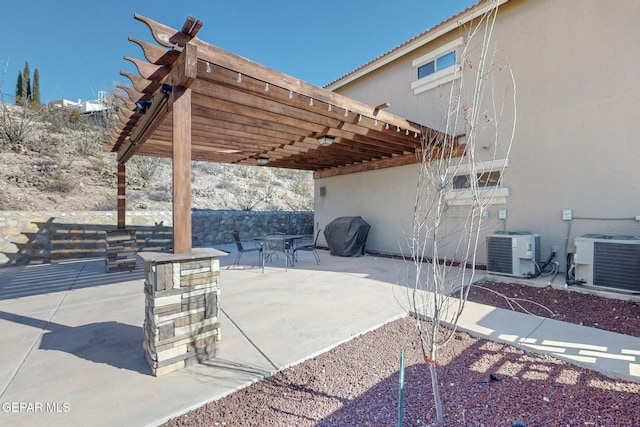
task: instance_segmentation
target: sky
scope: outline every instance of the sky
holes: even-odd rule
[[[35,68],[39,71],[41,99],[43,103],[64,98],[72,101],[95,99],[99,90],[112,92],[116,84],[132,86],[130,80],[120,75],[120,70],[138,74],[132,62],[122,59],[126,55],[140,59],[145,58],[139,46],[127,40],[129,36],[153,43],[151,33],[145,25],[133,18],[136,13],[179,30],[189,15],[204,22],[197,38],[241,56],[317,86],[323,86],[396,47],[474,4],[477,0],[323,0],[110,0],[106,1],[76,0],[4,0],[0,12],[0,93],[14,96],[18,74],[28,61],[32,79]]]

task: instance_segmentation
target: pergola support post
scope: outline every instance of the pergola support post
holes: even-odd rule
[[[126,169],[124,163],[118,163],[117,174],[117,228],[114,230],[106,230],[105,237],[105,262],[106,272],[133,271],[136,266],[136,257],[137,247],[136,234],[135,230],[126,230],[126,199],[125,195],[126,185]]]
[[[126,168],[124,163],[118,163],[117,174],[117,229],[126,229]]]
[[[178,254],[192,252],[191,189],[191,88],[173,87],[172,95],[173,99],[173,142],[172,146],[173,157],[173,253]]]

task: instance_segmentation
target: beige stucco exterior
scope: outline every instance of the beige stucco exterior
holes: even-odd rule
[[[516,88],[515,136],[501,184],[510,192],[506,202],[489,206],[479,249],[478,264],[486,263],[483,237],[497,230],[530,231],[541,235],[541,257],[546,258],[555,248],[563,270],[567,247],[571,253],[574,238],[586,233],[640,235],[640,181],[640,138],[637,131],[640,118],[640,1],[620,0],[604,3],[594,0],[511,0],[500,6],[494,34],[500,66],[495,72],[496,98],[511,97],[507,60],[513,72]],[[405,253],[404,235],[412,230],[411,220],[418,169],[417,164],[319,179],[315,183],[315,219],[322,227],[336,217],[359,215],[372,225],[367,245],[368,250],[386,253]],[[354,77],[347,76],[330,86],[336,91],[372,105],[390,102],[389,111],[434,128],[444,130],[450,83],[415,95],[411,87],[417,76],[412,61],[459,37],[467,37],[469,25],[457,28],[459,17],[409,43],[418,47],[379,67],[385,57],[369,64]],[[514,106],[507,102],[500,137],[506,140],[514,121]],[[473,51],[463,69],[463,79],[471,79],[478,58]],[[478,143],[500,144],[488,133],[479,136]],[[427,40],[445,27],[451,30],[422,46],[419,40]],[[562,220],[562,209],[573,209],[573,221]],[[469,132],[468,126],[461,122],[455,128],[456,133]],[[455,207],[446,226],[455,229]],[[497,218],[499,209],[507,209],[507,220]]]

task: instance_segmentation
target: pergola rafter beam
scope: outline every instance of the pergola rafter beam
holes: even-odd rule
[[[199,63],[199,76],[204,75],[203,80],[218,84],[211,86],[205,84],[193,90],[198,90],[210,97],[218,97],[222,93],[228,94],[223,99],[233,99],[233,102],[240,103],[250,108],[258,108],[270,111],[281,110],[283,115],[325,125],[331,128],[337,128],[348,126],[354,134],[367,135],[371,132],[375,132],[375,140],[379,139],[386,140],[386,146],[393,145],[398,145],[412,151],[420,145],[420,132],[413,132],[408,129],[402,129],[401,135],[397,135],[397,127],[390,126],[390,129],[385,129],[386,124],[376,119],[371,119],[354,113],[347,109],[335,106],[330,109],[328,105],[316,100],[311,106],[310,98],[271,85],[267,91],[264,83],[248,77],[243,77],[240,82],[230,71],[220,67],[210,65],[211,72],[203,73],[201,69],[204,65]],[[312,116],[303,116],[301,112],[317,115],[318,119],[313,121]],[[206,88],[228,87],[227,91]],[[376,143],[372,137],[372,144]]]

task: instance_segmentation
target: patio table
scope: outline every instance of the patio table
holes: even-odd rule
[[[289,253],[287,254],[290,258],[293,267],[294,262],[293,257],[294,241],[307,237],[306,235],[296,234],[268,234],[265,235],[253,237],[253,240],[259,241],[263,241],[270,238],[284,238],[286,245],[286,249]]]

